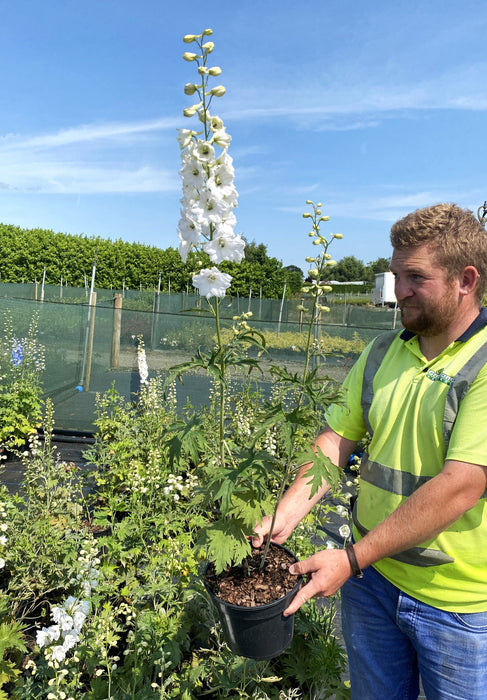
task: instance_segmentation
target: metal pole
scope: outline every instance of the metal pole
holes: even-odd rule
[[[95,254],[92,272],[90,296],[88,311],[86,332],[85,337],[85,342],[83,362],[81,378],[79,384],[84,388],[82,389],[87,390],[87,386],[85,384],[88,356],[90,330],[91,326],[91,320],[94,313],[92,315],[92,308],[96,302],[96,295],[94,291],[94,286],[96,271],[96,267],[97,249],[95,249]],[[85,285],[87,280],[85,274]],[[90,364],[91,362],[91,351],[90,353]]]
[[[279,335],[283,308],[285,296],[287,283],[287,279],[284,283],[283,293],[281,301],[279,316],[277,334],[278,337]]]
[[[94,327],[96,307],[96,293],[92,291],[91,297],[90,312],[91,310],[89,329],[88,346],[86,368],[86,372],[85,385],[84,387],[85,391],[89,391],[91,372],[92,355],[93,351]]]

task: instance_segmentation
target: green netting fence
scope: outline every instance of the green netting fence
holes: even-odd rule
[[[45,347],[46,366],[43,375],[44,393],[54,401],[55,429],[73,433],[92,431],[95,414],[95,397],[113,387],[128,399],[140,389],[135,338],[142,336],[146,349],[150,375],[163,374],[173,365],[191,358],[198,348],[212,348],[215,338],[214,321],[205,299],[190,293],[157,293],[151,290],[95,290],[92,306],[88,289],[49,285],[0,283],[0,333],[6,313],[10,318],[18,338],[25,337],[33,315],[38,317],[38,339]],[[331,297],[326,300],[331,311],[317,320],[314,331],[328,353],[327,362],[330,376],[342,380],[361,349],[380,332],[400,325],[394,310],[337,303]],[[257,298],[227,297],[220,306],[223,326],[231,326],[233,317],[252,311],[251,324],[265,334],[271,358],[297,371],[304,358],[303,352],[305,315],[296,308],[305,300],[272,300]],[[187,375],[182,385],[177,385],[178,405],[190,404],[197,408],[208,401],[210,386],[207,376]]]

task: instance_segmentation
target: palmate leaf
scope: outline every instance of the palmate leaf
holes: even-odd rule
[[[198,463],[201,454],[204,452],[207,445],[207,438],[199,417],[194,417],[187,421],[181,421],[169,427],[168,432],[174,434],[167,442],[169,449],[169,459],[171,464],[179,460],[182,454],[188,454],[195,465]]]
[[[281,403],[267,407],[263,418],[259,417],[258,428],[254,430],[252,436],[253,444],[256,444],[265,433],[276,425],[280,425],[285,419],[285,412]]]
[[[218,381],[223,381],[221,370],[221,365],[219,361],[219,350],[214,350],[208,354],[198,349],[196,355],[189,361],[175,365],[168,370],[168,374],[164,384],[166,389],[176,378],[183,384],[182,375],[194,370],[203,369],[217,376]]]
[[[338,488],[343,474],[342,470],[334,464],[323,452],[317,445],[316,452],[310,449],[302,452],[298,455],[298,464],[313,463],[306,473],[307,483],[311,488],[310,499],[316,494],[325,482],[333,489]]]
[[[242,494],[255,494],[253,497],[259,500],[266,496],[265,484],[269,483],[270,478],[277,463],[275,458],[264,452],[255,453],[245,450],[240,454],[235,456],[235,466],[227,466],[216,470],[215,476],[209,484],[209,488],[215,492],[213,498],[220,503],[221,512],[226,515],[233,511],[235,497],[242,499]]]
[[[13,622],[11,623],[4,623],[0,624],[0,658],[2,657],[6,649],[12,649],[14,648],[21,651],[26,651],[25,641],[23,636],[21,623]]]
[[[210,524],[201,530],[198,537],[198,543],[207,548],[208,558],[214,565],[216,574],[220,573],[230,566],[239,564],[250,553],[251,549],[250,541],[246,537],[241,523],[236,520],[228,520],[226,521],[218,521]]]
[[[241,520],[246,530],[248,535],[252,534],[256,524],[262,521],[263,517],[271,512],[275,504],[270,496],[266,497],[261,497],[254,489],[248,489],[247,491],[243,490],[233,497],[231,506],[228,512],[228,516]]]

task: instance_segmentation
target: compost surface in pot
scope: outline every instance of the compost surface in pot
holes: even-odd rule
[[[214,567],[210,564],[205,573],[205,583],[218,598],[234,605],[249,607],[261,606],[280,599],[293,589],[299,581],[299,577],[289,572],[289,566],[296,562],[296,558],[287,550],[271,544],[263,569],[260,568],[263,549],[253,549],[251,553],[241,565],[228,568],[217,576],[214,571]]]

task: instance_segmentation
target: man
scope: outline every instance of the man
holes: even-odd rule
[[[345,380],[347,407],[334,406],[327,413],[327,427],[315,442],[332,461],[342,467],[368,430],[372,436],[366,457],[362,464],[360,489],[354,512],[354,543],[343,550],[324,550],[290,567],[294,574],[308,574],[308,580],[285,613],[292,614],[312,596],[329,596],[341,588],[343,630],[348,654],[353,698],[358,700],[411,699],[419,695],[419,673],[428,700],[450,698],[478,699],[487,697],[487,372],[487,346],[466,394],[454,411],[452,431],[444,433],[446,396],[457,375],[487,342],[487,309],[480,308],[487,281],[487,234],[472,213],[451,204],[440,204],[411,213],[391,227],[392,258],[391,267],[404,330],[395,336],[382,359],[375,361],[376,342],[368,346]],[[310,500],[305,464],[280,503],[272,539],[281,544],[327,490],[327,484]],[[260,546],[270,528],[269,518],[256,528],[253,546]]]

